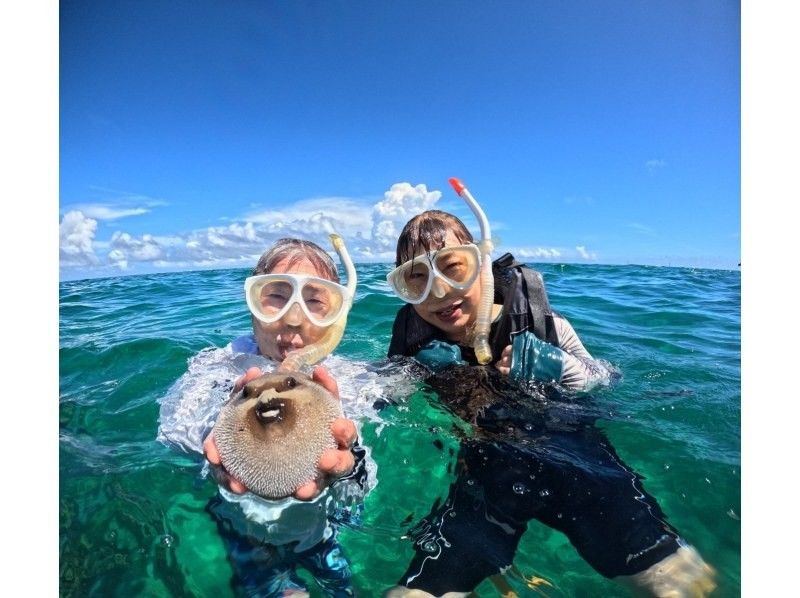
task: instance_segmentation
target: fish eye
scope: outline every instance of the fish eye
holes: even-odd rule
[[[285,389],[291,389],[297,386],[297,380],[293,377],[289,376],[291,377],[286,378],[284,385]]]

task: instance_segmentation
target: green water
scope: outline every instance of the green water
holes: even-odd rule
[[[229,565],[216,526],[204,509],[216,486],[200,476],[200,460],[157,443],[159,400],[186,369],[188,359],[207,346],[221,347],[250,328],[242,293],[243,269],[66,282],[60,284],[60,594],[66,596],[232,596]],[[590,351],[623,371],[624,380],[593,398],[607,412],[601,423],[621,458],[644,477],[645,489],[658,500],[670,523],[718,570],[718,596],[740,595],[740,277],[739,272],[628,266],[541,265],[554,308],[567,316]],[[438,406],[436,398],[417,391],[402,408],[384,408],[379,421],[361,420],[362,443],[371,447],[380,483],[366,498],[363,526],[343,529],[339,537],[352,562],[356,591],[361,596],[375,596],[396,583],[413,556],[411,541],[402,538],[412,524],[428,513],[434,501],[447,495],[461,422]],[[595,573],[561,534],[531,520],[514,562],[520,574],[548,580],[535,591],[512,574],[508,581],[520,595],[577,596],[626,596],[620,586]],[[388,294],[384,265],[359,265],[359,290],[338,355],[372,363],[384,358],[398,301]],[[487,581],[475,593],[487,597],[500,595]]]

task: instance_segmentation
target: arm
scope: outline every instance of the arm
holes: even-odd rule
[[[500,371],[516,380],[530,380],[553,381],[573,390],[586,391],[601,384],[608,384],[616,374],[602,361],[594,359],[585,348],[570,323],[560,315],[554,313],[554,320],[558,341],[558,346],[542,341],[529,332],[523,332],[513,337],[511,345],[506,346],[496,366]]]

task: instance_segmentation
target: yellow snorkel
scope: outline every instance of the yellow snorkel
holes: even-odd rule
[[[288,353],[278,369],[299,371],[302,367],[312,365],[320,361],[337,347],[343,335],[346,325],[348,313],[351,307],[355,294],[357,278],[353,263],[348,253],[343,238],[336,233],[329,235],[332,244],[347,272],[347,287],[348,294],[343,299],[344,303],[342,308],[342,312],[338,319],[329,326],[321,339],[317,342]]]
[[[482,289],[479,306],[473,333],[473,347],[479,364],[486,364],[491,362],[492,356],[491,348],[489,344],[489,335],[491,324],[491,315],[494,298],[494,287],[492,269],[491,253],[494,249],[489,222],[481,208],[465,186],[458,178],[449,178],[449,182],[457,194],[467,203],[479,222],[481,231],[481,239],[478,245],[481,255],[481,263],[480,278]]]

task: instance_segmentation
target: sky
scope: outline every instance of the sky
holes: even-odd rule
[[[798,7],[773,0],[750,0],[742,5],[741,165],[739,161],[738,3],[665,1],[524,3],[444,3],[379,3],[166,3],[36,1],[0,5],[0,70],[3,74],[0,147],[4,225],[0,240],[4,287],[1,324],[11,358],[4,359],[15,388],[29,384],[36,401],[6,401],[6,453],[24,455],[26,499],[7,491],[0,499],[15,516],[6,523],[18,554],[42,557],[13,559],[0,585],[58,592],[58,557],[41,543],[58,529],[58,414],[53,402],[59,393],[59,314],[54,305],[58,280],[210,266],[190,265],[189,243],[246,221],[259,211],[296,209],[310,219],[301,201],[348,197],[369,216],[395,184],[425,185],[425,193],[439,192],[435,206],[456,211],[475,226],[445,182],[450,175],[462,178],[490,216],[504,248],[558,249],[557,261],[580,261],[579,245],[600,263],[654,263],[674,255],[676,262],[742,263],[742,595],[779,595],[794,582],[795,556],[785,514],[795,509],[792,487],[798,409],[790,399],[797,315],[794,271],[800,90],[796,75]],[[164,251],[160,265],[132,254],[118,239]],[[253,220],[253,231],[266,246],[271,237]],[[79,212],[72,230],[62,222],[69,211]],[[371,240],[372,226],[363,227],[361,240]],[[286,13],[294,6],[302,7],[302,16]]]
[[[273,241],[285,235],[309,238],[329,249],[328,231],[341,233],[355,262],[392,262],[398,234],[409,217],[432,207],[455,213],[477,234],[477,220],[448,184],[448,177],[461,178],[488,216],[499,255],[507,250],[527,262],[669,265],[737,270],[740,262],[740,5],[730,1],[598,2],[330,1],[262,2],[63,0],[59,13],[58,136],[59,279],[209,268],[250,267]]]

